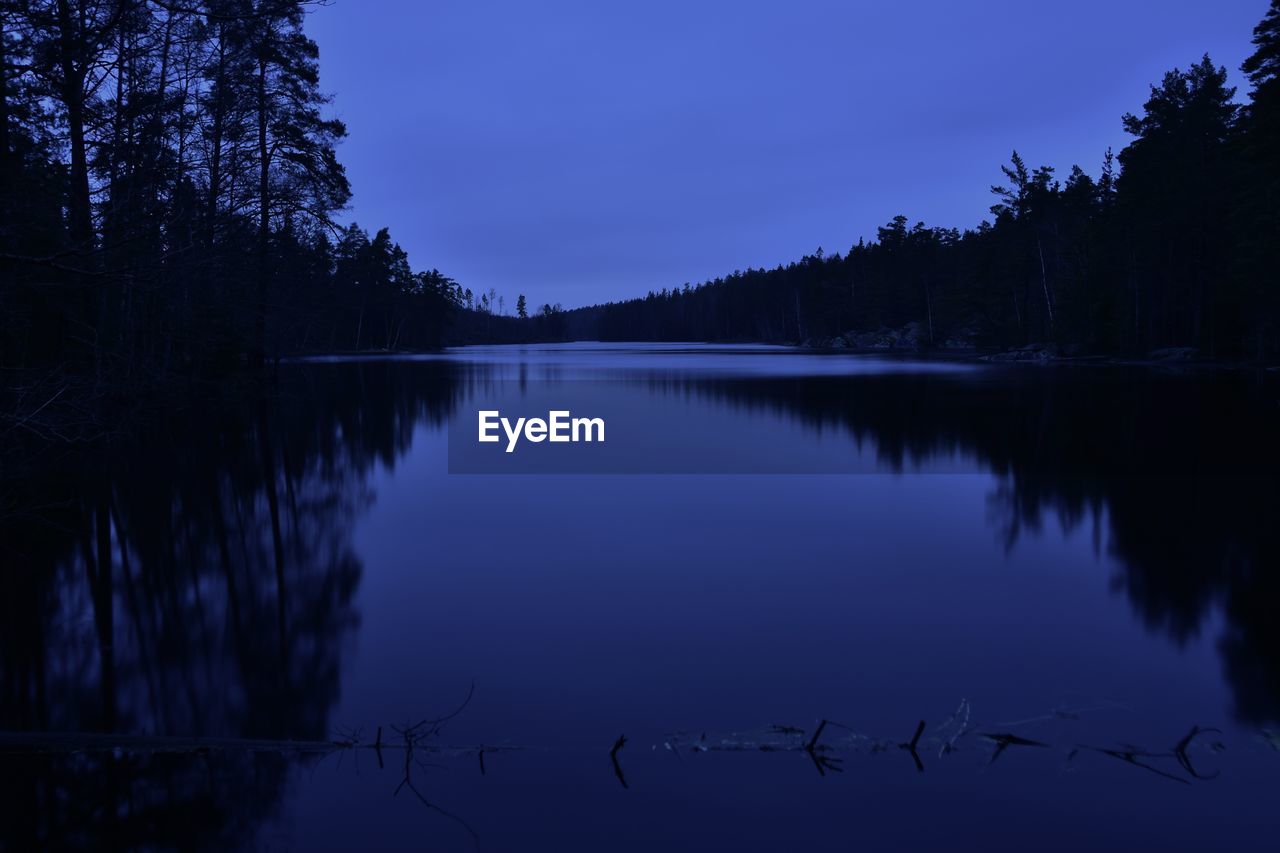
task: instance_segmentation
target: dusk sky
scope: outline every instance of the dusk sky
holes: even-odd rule
[[[1014,147],[1033,165],[1054,165],[1063,176],[1074,162],[1096,176],[1105,148],[1125,145],[1120,115],[1140,110],[1152,81],[1209,53],[1245,95],[1239,64],[1249,51],[1249,33],[1267,9],[1265,0],[1154,3],[1089,0],[1068,4],[913,2],[638,3],[337,1],[313,13],[307,27],[321,47],[322,84],[351,132],[340,151],[356,192],[348,216],[371,230],[386,224],[418,269],[436,267],[478,293],[495,287],[512,310],[517,296],[574,307],[793,260],[819,247],[841,252],[898,213],[935,225],[969,227],[987,215],[990,187]]]

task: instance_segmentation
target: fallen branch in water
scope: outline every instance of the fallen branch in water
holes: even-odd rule
[[[1085,745],[1079,745],[1069,754],[1068,759],[1072,759],[1081,749],[1088,750],[1112,757],[1125,763],[1138,767],[1161,777],[1183,784],[1191,784],[1188,780],[1165,771],[1152,765],[1143,759],[1162,758],[1170,757],[1172,753],[1156,753],[1145,751],[1138,747],[1127,745],[1121,748],[1104,748]]]
[[[682,750],[691,754],[714,752],[801,752],[807,755],[822,776],[829,770],[841,772],[843,759],[834,756],[859,753],[879,754],[901,750],[910,754],[918,772],[924,771],[921,749],[934,749],[940,759],[960,750],[963,738],[978,738],[992,746],[984,765],[992,765],[1011,747],[1069,750],[1068,764],[1083,750],[1097,752],[1179,782],[1206,781],[1217,778],[1221,771],[1202,773],[1192,762],[1193,747],[1201,746],[1214,753],[1226,748],[1217,741],[1200,745],[1196,738],[1209,733],[1220,733],[1219,729],[1195,726],[1168,751],[1154,752],[1126,745],[1116,748],[1103,748],[1079,744],[1055,743],[1032,739],[1008,730],[977,730],[973,727],[971,703],[962,699],[955,711],[926,737],[926,721],[918,722],[909,741],[903,742],[862,734],[847,726],[824,718],[811,733],[799,727],[774,723],[761,729],[715,736],[704,731],[695,735],[682,731],[666,732],[661,746],[679,757]],[[1130,710],[1117,703],[1108,703],[1075,709],[1056,708],[1051,713],[1017,721],[1016,725],[1055,721],[1077,722],[1085,712],[1110,709]],[[1280,752],[1280,733],[1262,729],[1263,742]],[[1176,761],[1178,768],[1171,773],[1149,763],[1158,759]],[[831,728],[844,729],[846,734],[832,735]]]
[[[982,732],[979,736],[997,745],[987,765],[993,764],[1005,750],[1012,746],[1022,746],[1047,748],[1048,744],[1032,740],[1010,733],[1003,733],[995,734]]]
[[[1158,752],[1148,751],[1134,745],[1126,744],[1116,748],[1101,748],[1082,744],[1075,747],[1068,756],[1069,761],[1082,749],[1106,755],[1164,778],[1184,784],[1190,784],[1191,780],[1208,781],[1217,778],[1221,771],[1206,775],[1199,773],[1191,761],[1188,750],[1195,738],[1202,734],[1211,733],[1220,733],[1219,729],[1202,727],[1194,724],[1189,732],[1168,752]],[[1151,761],[1173,758],[1191,779],[1184,778],[1153,765]]]

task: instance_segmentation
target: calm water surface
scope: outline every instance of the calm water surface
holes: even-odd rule
[[[579,346],[469,349],[434,357],[314,361],[283,365],[274,396],[177,414],[108,454],[44,453],[31,474],[6,486],[5,560],[9,589],[0,610],[0,727],[9,732],[91,732],[141,736],[136,748],[35,754],[19,745],[0,755],[0,848],[130,845],[258,849],[629,850],[1063,849],[1275,850],[1280,786],[1280,553],[1277,377],[1110,367],[1036,368],[799,353],[762,347]],[[497,397],[538,405],[569,397],[605,407],[621,441],[604,475],[457,474],[460,429],[473,430],[476,410]],[[226,749],[155,752],[152,736],[375,741],[380,726],[387,751],[341,750],[325,756]],[[470,699],[413,758],[407,787],[400,728],[456,709]],[[640,451],[622,441],[636,423],[684,426]]]

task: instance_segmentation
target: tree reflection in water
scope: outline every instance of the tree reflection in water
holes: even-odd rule
[[[338,699],[342,647],[360,621],[352,602],[363,570],[351,543],[352,524],[373,498],[367,482],[376,465],[395,466],[421,424],[441,425],[464,397],[510,373],[484,363],[384,361],[284,366],[274,392],[169,415],[131,440],[103,450],[43,450],[5,483],[0,497],[5,593],[0,599],[0,729],[220,737],[323,740],[333,735],[329,716]],[[995,369],[974,374],[735,378],[661,373],[636,386],[640,393],[778,414],[814,430],[843,429],[850,441],[867,442],[890,471],[962,454],[999,478],[989,501],[989,521],[1007,549],[1054,515],[1067,529],[1091,522],[1119,565],[1115,583],[1150,629],[1185,644],[1219,605],[1227,621],[1220,648],[1242,722],[1280,719],[1280,630],[1269,609],[1280,598],[1277,475],[1280,469],[1275,381],[1244,374],[1172,376],[1142,371]],[[0,792],[6,813],[0,844],[17,848],[149,844],[236,847],[277,811],[298,756],[227,752],[212,754],[87,753],[56,756],[5,756]]]
[[[1110,552],[1122,567],[1113,581],[1148,627],[1183,645],[1201,630],[1215,607],[1221,605],[1228,625],[1219,645],[1235,698],[1235,716],[1246,723],[1280,720],[1280,625],[1272,615],[1272,603],[1280,599],[1280,424],[1280,384],[1275,377],[1250,373],[1171,374],[1144,369],[1101,368],[995,369],[974,374],[903,374],[842,377],[692,381],[664,378],[651,383],[657,393],[691,392],[745,409],[762,409],[793,418],[815,430],[841,426],[857,441],[871,441],[882,464],[890,470],[905,470],[956,454],[974,456],[978,469],[998,475],[998,485],[989,498],[990,520],[1007,549],[1025,533],[1038,531],[1051,513],[1068,531],[1090,520],[1097,542],[1105,524]]]
[[[445,418],[454,393],[448,368],[389,369],[386,365],[326,365],[322,382],[301,368],[283,368],[281,388],[270,394],[171,415],[126,444],[80,452],[44,450],[35,466],[6,484],[3,540],[6,590],[0,601],[0,730],[319,740],[330,736],[329,713],[338,698],[343,641],[359,626],[353,599],[363,568],[349,541],[354,520],[373,498],[365,481],[376,462],[392,465],[408,446],[415,423]],[[214,755],[85,753],[59,756],[6,756],[0,794],[7,814],[0,846],[29,849],[110,843],[232,847],[277,808],[293,756],[223,752]]]

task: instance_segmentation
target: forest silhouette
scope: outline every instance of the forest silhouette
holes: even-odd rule
[[[473,384],[495,380],[482,365],[368,359],[324,365],[279,363],[291,356],[578,339],[744,341],[936,351],[960,348],[1138,356],[1162,350],[1210,359],[1274,363],[1280,347],[1280,0],[1258,24],[1240,82],[1207,55],[1162,76],[1136,113],[1122,117],[1128,145],[1098,153],[1097,173],[1038,166],[1017,152],[993,171],[991,220],[960,230],[897,217],[849,249],[656,291],[633,300],[575,308],[529,304],[518,283],[478,293],[439,270],[414,264],[389,231],[342,223],[352,191],[337,152],[348,128],[330,116],[317,47],[303,28],[313,0],[0,0],[0,563],[7,569],[0,604],[0,729],[16,732],[169,733],[206,737],[321,739],[330,735],[342,677],[342,645],[360,626],[356,601],[364,567],[351,538],[379,467],[395,468],[423,424],[440,429]],[[1238,720],[1256,725],[1280,720],[1280,637],[1270,604],[1277,599],[1277,411],[1271,389],[1243,372],[1192,378],[1108,370],[1014,375],[960,393],[941,376],[827,379],[659,378],[669,391],[732,407],[779,413],[814,428],[869,439],[891,468],[919,456],[971,453],[998,484],[990,498],[995,535],[1009,548],[1053,514],[1067,526],[1105,519],[1116,585],[1151,632],[1183,645],[1222,613],[1218,650]],[[9,757],[0,796],[13,818],[0,827],[0,847],[245,845],[284,801],[292,759],[248,755],[143,757],[109,754]]]
[[[23,423],[56,392],[47,419],[69,400],[232,371],[301,352],[428,349],[448,344],[576,339],[759,341],[858,346],[857,332],[892,331],[907,348],[1051,346],[1064,353],[1144,354],[1156,349],[1192,348],[1204,358],[1273,360],[1280,339],[1280,2],[1274,2],[1253,33],[1254,51],[1244,64],[1248,98],[1239,103],[1227,71],[1207,57],[1165,74],[1138,113],[1122,117],[1130,143],[1116,154],[1100,152],[1097,177],[1076,166],[1063,175],[1013,154],[993,192],[992,219],[968,229],[930,226],[899,215],[844,253],[815,252],[793,263],[655,291],[637,299],[565,311],[560,305],[529,306],[523,294],[475,293],[437,270],[416,271],[389,231],[336,223],[351,193],[336,147],[348,130],[327,115],[317,47],[304,32],[305,0],[224,0],[187,4],[143,0],[9,1],[0,16],[0,355],[7,409]]]

